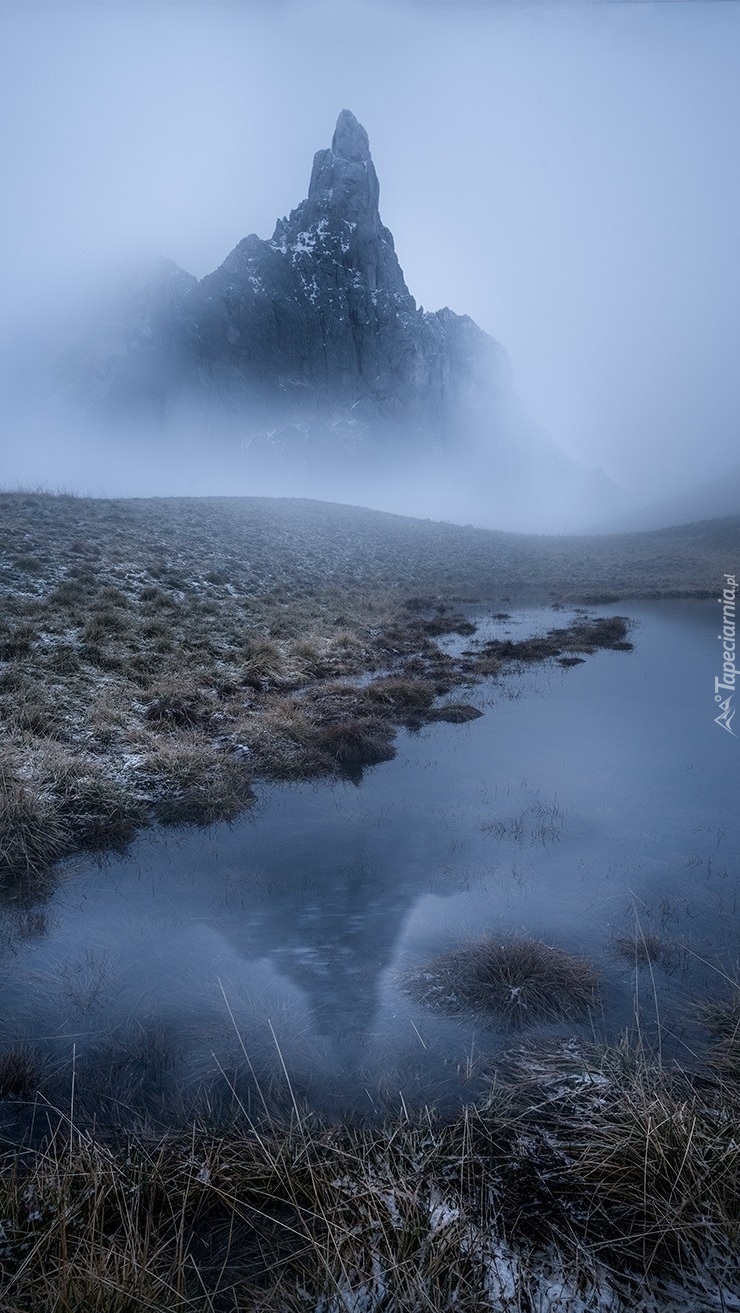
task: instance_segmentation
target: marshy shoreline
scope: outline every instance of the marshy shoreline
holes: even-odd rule
[[[436,718],[464,720],[470,711],[455,705],[453,691],[519,662],[553,659],[576,664],[580,654],[626,642],[626,625],[583,618],[564,633],[553,610],[552,634],[528,643],[489,643],[483,651],[453,656],[441,650],[437,638],[476,630],[459,610],[472,603],[496,607],[525,602],[586,605],[629,598],[708,596],[736,546],[739,522],[733,520],[616,538],[537,538],[472,529],[310,501],[250,498],[110,500],[23,492],[0,495],[0,713],[5,731],[0,763],[4,795],[0,824],[0,871],[5,879],[39,879],[72,852],[122,849],[147,823],[202,824],[232,819],[253,802],[255,780],[295,780],[361,769],[392,756],[395,728]]]
[[[84,1071],[72,1065],[48,1082],[30,1044],[0,1055],[5,1147],[0,1185],[0,1297],[7,1310],[303,1310],[307,1313],[490,1309],[508,1313],[740,1308],[736,1254],[740,1228],[740,996],[728,981],[727,998],[702,1016],[712,1039],[706,1060],[685,1071],[665,1062],[639,1031],[608,1047],[518,1037],[492,1072],[488,1097],[453,1114],[397,1109],[372,1123],[322,1119],[289,1084],[247,1105],[237,1085],[226,1107],[204,1104],[195,1119],[105,1128],[87,1109]],[[150,823],[205,825],[234,818],[252,803],[258,781],[360,776],[364,767],[390,758],[397,727],[473,717],[461,689],[528,662],[576,663],[600,648],[628,650],[631,598],[710,597],[738,554],[738,519],[615,538],[526,538],[311,502],[259,499],[108,501],[17,492],[1,496],[3,610],[0,637],[0,708],[4,729],[0,840],[3,898],[28,917],[61,857],[122,848]],[[499,613],[526,602],[552,607],[552,624],[540,638],[472,645],[471,606]],[[580,964],[577,975],[585,1008],[594,982]],[[617,603],[624,616],[590,616],[597,603]],[[519,989],[516,979],[496,969],[497,988]],[[565,625],[558,613],[564,607],[586,608]],[[518,958],[531,963],[530,945],[516,944]],[[548,1000],[546,970],[537,997]],[[458,958],[442,962],[446,981]]]

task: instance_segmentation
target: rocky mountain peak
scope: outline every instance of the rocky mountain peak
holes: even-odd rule
[[[327,214],[347,221],[380,227],[379,209],[379,183],[370,152],[368,134],[351,111],[344,109],[339,115],[330,148],[317,152],[314,158],[307,201],[311,217]]]
[[[345,108],[339,114],[335,130],[333,135],[331,148],[334,153],[350,161],[370,161],[369,137],[366,131],[351,111]]]

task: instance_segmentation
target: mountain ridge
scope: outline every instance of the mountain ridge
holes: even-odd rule
[[[620,516],[592,526],[592,533],[623,533],[647,531],[679,525],[720,519],[740,513],[740,465],[736,465],[711,478],[671,496],[650,502]]]

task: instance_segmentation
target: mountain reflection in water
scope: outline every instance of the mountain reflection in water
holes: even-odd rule
[[[716,604],[689,601],[623,604],[598,610],[635,618],[634,652],[599,652],[572,669],[540,664],[478,686],[469,695],[487,714],[465,725],[436,724],[399,734],[397,759],[368,770],[362,780],[264,786],[258,808],[231,827],[143,834],[125,857],[68,866],[43,904],[3,907],[2,1036],[5,1042],[31,1041],[60,1065],[74,1049],[82,1068],[117,1046],[171,1091],[219,1082],[246,1062],[269,1084],[288,1072],[297,1092],[333,1109],[372,1108],[402,1091],[407,1102],[466,1098],[480,1091],[512,1033],[479,1017],[434,1015],[403,992],[398,976],[465,938],[489,930],[533,936],[591,958],[601,975],[601,1013],[585,1022],[537,1028],[554,1037],[614,1035],[639,1016],[648,1033],[658,1008],[665,1040],[683,1060],[701,1042],[695,1000],[721,990],[737,959],[740,932],[736,741],[713,724],[713,682],[718,660]],[[510,619],[486,620],[474,640],[552,626],[552,612],[514,611]],[[646,966],[623,945],[656,935],[665,952]]]

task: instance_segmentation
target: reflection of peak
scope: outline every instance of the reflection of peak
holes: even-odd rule
[[[379,977],[392,960],[404,917],[418,894],[413,882],[410,887],[401,882],[393,889],[369,867],[362,863],[325,870],[322,896],[313,899],[291,918],[290,932],[270,954],[281,971],[304,992],[317,1032],[338,1040],[367,1032],[376,1013]]]
[[[352,860],[355,849],[369,846],[358,827],[349,824],[333,861],[306,840],[298,863],[290,832],[279,842],[271,829],[268,847],[251,855],[269,874],[272,896],[261,904],[255,901],[247,921],[236,919],[220,930],[236,950],[251,958],[256,951],[302,992],[314,1031],[341,1044],[366,1034],[376,1021],[381,976],[393,962],[406,917],[428,885],[428,862],[415,860],[416,835],[402,833],[398,823],[377,838],[371,860]],[[312,871],[306,887],[306,870]]]
[[[368,1032],[378,1007],[378,975],[389,962],[371,963],[361,956],[362,944],[331,943],[321,945],[279,949],[272,954],[272,959],[282,974],[305,994],[315,1032],[338,1042],[359,1038]]]

